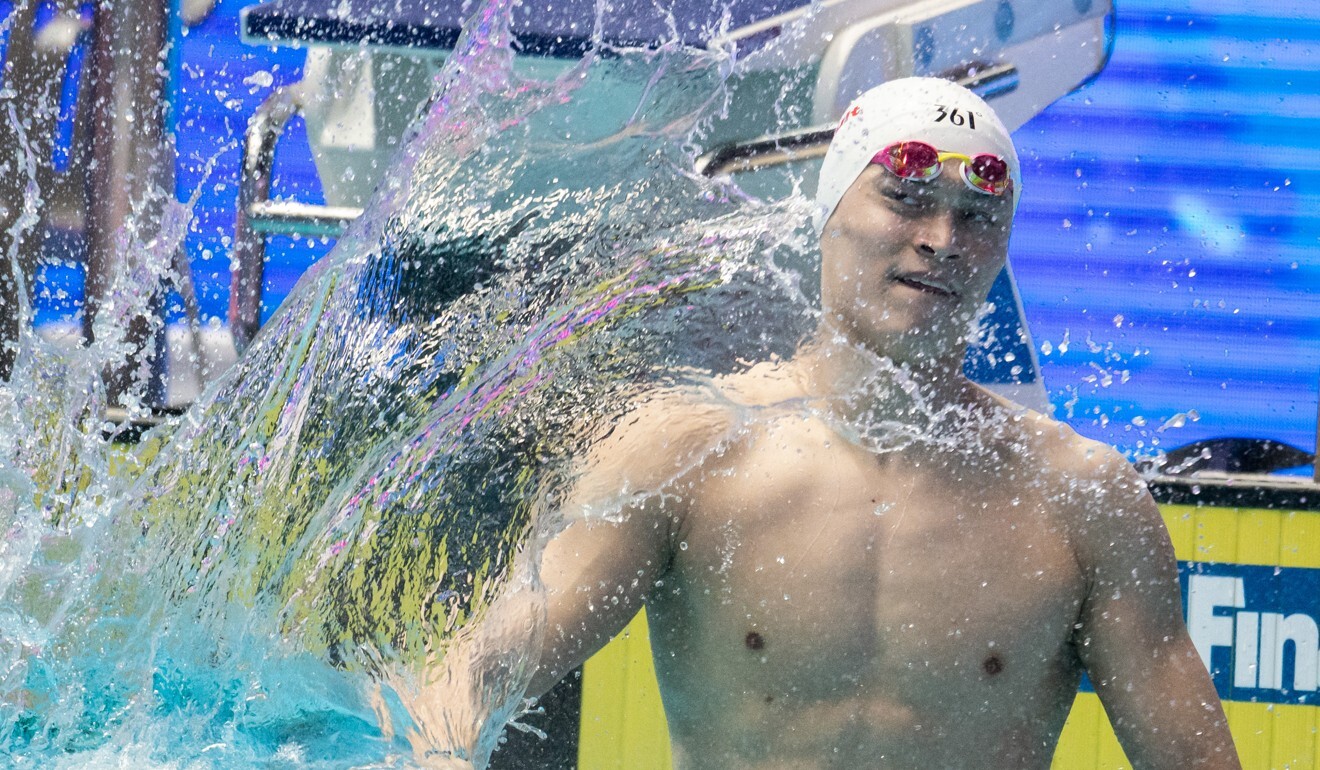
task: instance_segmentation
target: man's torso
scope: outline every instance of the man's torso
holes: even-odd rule
[[[1041,461],[1051,440],[1035,434],[1047,421],[1037,416],[1011,417],[977,447],[918,443],[874,452],[848,440],[820,419],[793,408],[764,410],[704,468],[685,497],[672,568],[647,600],[656,660],[679,761],[685,767],[962,767],[1046,767],[1080,675],[1070,640],[1086,587],[1067,528],[1068,481]]]

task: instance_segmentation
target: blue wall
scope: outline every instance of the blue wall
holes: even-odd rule
[[[1157,441],[1167,448],[1212,435],[1271,437],[1313,450],[1320,374],[1320,207],[1320,68],[1320,5],[1305,0],[1246,3],[1229,0],[1119,0],[1116,50],[1109,66],[1092,86],[1057,103],[1015,135],[1024,159],[1024,196],[1011,252],[1032,333],[1042,353],[1042,373],[1059,413],[1083,432],[1131,450]],[[1158,431],[1167,420],[1193,409],[1200,417],[1181,428]]]

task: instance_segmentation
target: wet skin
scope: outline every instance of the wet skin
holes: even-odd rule
[[[815,340],[787,362],[766,364],[698,391],[659,394],[614,428],[588,459],[565,513],[575,523],[547,545],[542,571],[549,595],[549,631],[532,692],[540,692],[610,639],[645,603],[665,706],[679,768],[1047,767],[1082,671],[1087,669],[1136,767],[1238,767],[1216,695],[1183,626],[1172,549],[1155,505],[1122,457],[1046,418],[1002,401],[960,377],[967,328],[1005,259],[1012,203],[972,193],[949,173],[930,185],[902,182],[871,166],[846,193],[822,236],[822,326]],[[903,439],[868,428],[883,423],[910,428]],[[605,519],[621,496],[631,503]]]

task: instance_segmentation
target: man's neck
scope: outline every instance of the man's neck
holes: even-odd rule
[[[961,371],[961,356],[933,355],[912,360],[896,360],[862,346],[823,326],[812,340],[801,348],[793,363],[808,397],[820,402],[836,418],[855,425],[885,421],[919,425],[952,407],[970,407],[984,402],[979,388],[964,377]]]

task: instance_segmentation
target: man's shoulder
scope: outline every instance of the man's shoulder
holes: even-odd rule
[[[633,398],[623,411],[599,423],[595,434],[588,438],[585,450],[579,455],[574,471],[574,504],[568,514],[570,519],[583,514],[612,516],[623,507],[638,509],[641,502],[661,499],[680,484],[716,450],[730,424],[723,411],[694,386],[649,388]],[[671,515],[677,511],[670,500]]]
[[[1125,475],[1133,470],[1122,454],[1110,445],[1082,436],[1068,424],[1036,411],[995,397],[1004,407],[1007,419],[1015,428],[1009,435],[1016,435],[1028,455],[1046,471],[1077,481],[1088,480],[1102,481]]]
[[[1105,510],[1130,510],[1135,507],[1146,508],[1144,504],[1149,498],[1146,483],[1132,464],[1123,454],[1110,445],[1081,436],[1068,428],[1065,435],[1061,436],[1053,450],[1056,469],[1068,479],[1079,503],[1089,510],[1098,505]]]
[[[727,410],[697,387],[685,386],[654,389],[635,399],[621,415],[607,426],[595,444],[595,450],[619,457],[625,456],[634,460],[668,449],[676,451],[693,442],[703,443],[725,431],[729,422]]]
[[[1042,460],[1043,470],[1055,480],[1060,513],[1064,516],[1069,529],[1082,545],[1090,541],[1104,549],[1136,536],[1163,530],[1163,520],[1144,479],[1124,455],[1112,446],[1080,435],[1069,426],[1046,416],[1032,413],[1032,432],[1038,439],[1035,454]]]
[[[742,371],[713,378],[710,383],[721,401],[730,407],[743,409],[770,407],[803,398],[805,394],[800,380],[789,363],[777,359],[758,363]]]
[[[1125,456],[1112,446],[1083,436],[1067,424],[1029,409],[1019,407],[1014,417],[1027,448],[1026,454],[1044,478],[1052,479],[1056,488],[1062,489],[1068,508],[1078,515],[1090,518],[1104,511],[1153,511],[1145,481]]]
[[[635,397],[625,411],[608,425],[597,443],[608,452],[625,454],[650,453],[660,450],[681,450],[692,445],[708,446],[727,437],[747,421],[752,413],[787,402],[801,396],[801,387],[782,367],[773,363],[759,364],[737,373],[713,377],[694,375],[674,384],[649,389]]]

